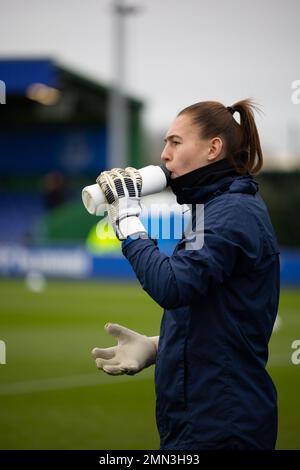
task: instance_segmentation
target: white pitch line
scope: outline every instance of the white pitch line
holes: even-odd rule
[[[123,375],[119,376],[112,376],[100,371],[93,374],[86,374],[74,376],[59,377],[46,379],[8,383],[0,385],[0,396],[11,395],[16,395],[40,392],[52,391],[76,388],[110,384],[124,382],[147,380],[151,378],[153,372],[147,371],[143,372],[134,376]]]
[[[99,372],[95,371],[95,374],[85,374],[73,376],[69,376],[52,378],[28,381],[7,383],[0,385],[0,396],[17,395],[43,392],[86,387],[93,386],[97,386],[109,384],[114,384],[139,381],[153,379],[153,369],[149,369],[134,376],[123,375],[119,376],[112,376],[100,371]],[[277,355],[273,355],[268,362],[268,366],[289,366],[294,367],[289,356]]]

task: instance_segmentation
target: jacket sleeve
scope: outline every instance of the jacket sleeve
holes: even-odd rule
[[[143,289],[162,307],[166,309],[173,309],[187,305],[194,301],[198,298],[205,295],[209,287],[223,283],[231,274],[237,264],[243,269],[251,269],[254,265],[259,254],[260,246],[259,234],[254,226],[252,231],[247,224],[251,222],[240,219],[233,223],[226,224],[224,220],[204,230],[204,242],[201,249],[186,249],[182,241],[177,252],[170,257],[160,252],[154,241],[147,239],[139,239],[123,245],[123,253],[129,261]]]

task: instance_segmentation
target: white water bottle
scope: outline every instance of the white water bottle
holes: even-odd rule
[[[162,165],[160,166],[150,165],[138,170],[142,179],[142,192],[141,190],[142,197],[160,192],[168,186],[169,182],[169,171]],[[93,215],[101,215],[105,209],[105,206],[107,202],[105,197],[99,185],[97,184],[93,184],[82,189],[82,200],[85,207],[88,212]]]

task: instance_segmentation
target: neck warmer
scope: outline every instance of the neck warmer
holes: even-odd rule
[[[200,187],[214,188],[216,182],[225,178],[227,182],[229,176],[230,183],[232,181],[232,177],[236,177],[240,176],[239,174],[226,158],[219,161],[200,168],[178,177],[170,180],[170,186],[177,199],[178,204],[190,203],[194,202],[192,196],[194,192],[193,187],[195,190]]]

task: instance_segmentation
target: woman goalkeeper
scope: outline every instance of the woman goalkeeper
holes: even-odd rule
[[[159,337],[149,338],[119,325],[107,324],[106,330],[118,338],[118,345],[107,349],[95,348],[92,353],[98,367],[111,374],[136,373],[155,362],[156,414],[162,449],[274,449],[277,435],[277,400],[275,387],[266,370],[268,355],[268,344],[277,312],[279,296],[279,250],[267,209],[259,194],[257,182],[252,178],[263,166],[263,156],[254,117],[254,106],[250,100],[242,100],[229,107],[217,102],[200,102],[183,109],[177,116],[166,134],[165,145],[161,157],[171,176],[171,186],[179,204],[188,204],[191,209],[191,233],[185,233],[170,257],[161,253],[153,240],[149,238],[139,218],[140,208],[141,179],[136,169],[104,171],[97,180],[107,197],[109,217],[117,235],[122,241],[123,253],[130,263],[142,287],[164,310]],[[197,205],[204,205],[204,226],[197,221]],[[189,243],[196,233],[196,243]],[[239,114],[239,123],[233,116]]]

